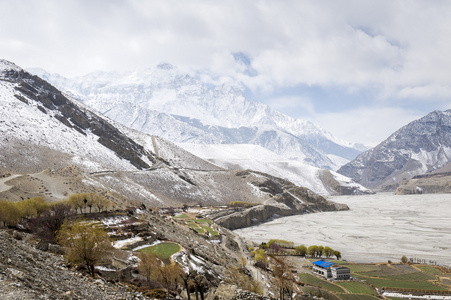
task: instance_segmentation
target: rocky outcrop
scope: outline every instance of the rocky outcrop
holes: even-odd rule
[[[403,195],[408,194],[416,194],[439,193],[451,193],[451,173],[440,173],[438,174],[430,174],[420,175],[416,176],[409,180],[401,181],[394,194],[399,194]]]
[[[247,291],[242,290],[240,289],[235,285],[225,284],[223,283],[219,285],[214,294],[213,299],[222,300],[230,300],[228,299],[237,300],[268,300],[277,299],[270,297],[264,296]]]
[[[335,177],[332,174],[330,170],[320,170],[319,175],[320,180],[322,181],[325,187],[327,187],[331,195],[355,195],[372,194],[373,192],[367,189],[365,189],[360,185],[353,183],[345,183],[337,181]]]
[[[387,139],[374,148],[361,154],[353,161],[345,165],[338,170],[339,173],[352,178],[359,183],[371,189],[380,188],[388,185],[392,186],[401,181],[436,170],[447,164],[450,160],[451,154],[451,110],[445,111],[435,111],[420,119],[412,122],[402,128],[393,134]]]
[[[222,226],[232,230],[256,225],[266,221],[272,218],[324,211],[328,211],[349,210],[348,206],[344,204],[340,204],[329,201],[323,197],[314,193],[306,188],[299,187],[295,187],[284,191],[262,205],[258,205],[250,208],[219,216],[215,220],[216,223]]]

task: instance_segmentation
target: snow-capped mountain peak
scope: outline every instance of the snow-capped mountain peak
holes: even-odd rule
[[[272,109],[265,104],[249,100],[245,97],[242,89],[227,83],[213,87],[167,63],[162,63],[156,67],[130,72],[95,72],[82,77],[70,79],[33,70],[38,75],[48,80],[61,89],[76,95],[86,104],[120,123],[135,129],[167,138],[174,142],[210,144],[257,144],[284,157],[297,160],[318,167],[336,170],[339,166],[334,162],[353,159],[360,151],[348,144],[336,139],[330,134],[308,121],[290,117]]]
[[[451,110],[445,111],[434,111],[425,116],[406,125],[394,133],[374,148],[359,155],[356,159],[340,168],[339,172],[354,179],[360,183],[370,188],[374,188],[386,186],[395,186],[399,181],[412,178],[413,176],[420,175],[437,170],[443,167],[451,161]]]
[[[4,59],[0,59],[0,76],[6,72],[8,72],[21,71],[22,69],[14,63]]]

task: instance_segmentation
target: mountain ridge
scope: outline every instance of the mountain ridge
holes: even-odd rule
[[[402,127],[374,148],[362,153],[353,161],[340,168],[338,172],[353,179],[369,188],[383,188],[383,186],[394,186],[402,180],[410,179],[415,176],[432,172],[441,168],[450,162],[451,156],[451,110],[441,111],[436,110],[419,119],[412,122]]]
[[[334,155],[350,160],[360,153],[361,148],[338,140],[330,134],[308,121],[293,118],[282,114],[261,103],[246,99],[241,89],[227,84],[212,87],[168,64],[163,64],[156,67],[133,72],[96,72],[72,80],[37,69],[31,71],[50,81],[61,89],[70,91],[88,105],[103,114],[129,127],[148,133],[162,136],[178,143],[190,142],[214,144],[234,143],[257,144],[289,159],[296,159],[321,168],[334,169],[340,167],[327,155]],[[167,122],[176,126],[162,125],[152,121],[157,114],[160,118],[159,122]],[[170,131],[168,127],[175,127]]]

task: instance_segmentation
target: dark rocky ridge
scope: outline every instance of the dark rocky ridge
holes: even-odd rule
[[[363,191],[357,187],[352,185],[350,186],[343,185],[341,184],[337,181],[329,170],[322,170],[320,171],[320,175],[319,177],[324,184],[324,185],[330,189],[330,193],[332,194],[347,195],[353,195],[370,194],[374,192],[368,191]]]
[[[42,112],[47,113],[47,110],[57,111],[56,118],[68,127],[73,128],[83,134],[89,131],[98,136],[98,142],[115,152],[120,157],[129,160],[132,165],[139,169],[149,168],[150,166],[140,158],[143,156],[147,157],[150,161],[155,162],[154,156],[121,132],[109,122],[78,105],[73,101],[70,100],[57,89],[44,80],[25,71],[9,70],[3,73],[4,79],[19,83],[16,89],[18,93],[16,97],[23,102],[27,103],[26,96],[41,103],[43,105],[38,107]]]

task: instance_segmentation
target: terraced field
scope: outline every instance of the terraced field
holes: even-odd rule
[[[204,219],[198,218],[197,217],[190,214],[182,214],[175,217],[173,218],[183,223],[195,231],[199,234],[207,234],[210,236],[215,237],[220,235],[219,232],[211,228],[212,221],[208,219]]]
[[[345,281],[341,282],[336,283],[350,293],[355,294],[359,294],[376,295],[376,292],[367,284],[361,282],[349,281]]]
[[[362,294],[338,294],[338,297],[343,300],[373,300],[380,299],[375,296]]]
[[[366,264],[348,264],[344,264],[351,269],[352,276],[371,284],[378,288],[397,288],[423,290],[436,290],[438,291],[449,290],[438,283],[439,279],[437,275],[442,274],[435,267],[426,265],[422,266],[403,264],[380,264],[376,265]]]
[[[329,291],[340,293],[345,293],[346,291],[345,289],[337,285],[331,283],[327,281],[313,275],[302,273],[304,274],[299,274],[299,278],[302,283],[314,286],[323,288]]]
[[[426,294],[431,294],[435,291],[451,291],[451,288],[443,278],[446,278],[447,274],[432,266],[426,265],[390,264],[356,264],[344,262],[338,262],[343,266],[351,268],[351,276],[360,280],[356,281],[327,281],[310,274],[299,274],[300,281],[307,285],[319,288],[333,294],[339,299],[345,300],[364,299],[377,299],[377,293],[371,286],[378,288],[395,288],[421,292],[422,290]]]

